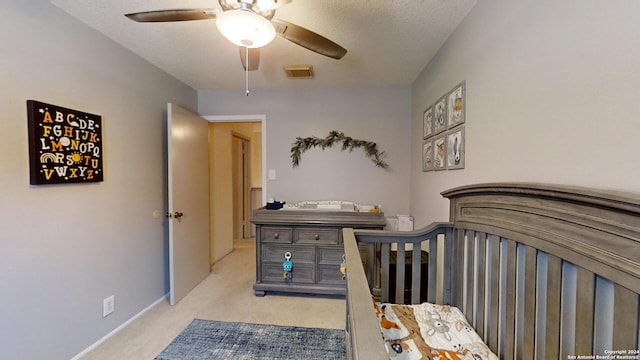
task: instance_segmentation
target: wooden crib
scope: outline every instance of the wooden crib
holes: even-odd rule
[[[458,187],[441,193],[450,200],[450,222],[432,224],[418,231],[398,232],[344,229],[343,234],[347,267],[347,354],[352,359],[372,360],[389,358],[371,300],[372,295],[385,303],[388,299],[390,253],[395,255],[395,298],[403,299],[406,263],[411,262],[411,303],[419,303],[420,287],[427,286],[427,302],[457,306],[492,351],[502,359],[567,359],[596,354],[617,358],[639,359],[640,287],[640,195],[544,184],[496,183]],[[421,253],[418,248],[428,252],[428,279],[421,279]]]

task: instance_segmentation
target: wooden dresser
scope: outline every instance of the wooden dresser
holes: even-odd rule
[[[373,229],[382,229],[385,225],[384,213],[378,213],[323,210],[269,210],[262,208],[253,211],[253,222],[256,226],[256,281],[253,287],[256,296],[264,296],[267,291],[297,293],[340,295],[345,295],[346,289],[340,268],[343,258],[342,228]],[[283,263],[287,252],[291,252],[293,267],[290,279],[284,280]]]

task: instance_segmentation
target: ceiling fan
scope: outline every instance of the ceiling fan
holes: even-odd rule
[[[257,70],[259,66],[260,48],[271,42],[276,35],[314,52],[335,59],[340,59],[346,54],[347,50],[336,43],[310,30],[283,20],[273,19],[276,9],[291,2],[293,0],[218,0],[222,10],[211,8],[162,10],[141,12],[126,14],[126,17],[137,22],[168,22],[215,19],[218,30],[230,41],[240,47],[240,56],[244,70]]]

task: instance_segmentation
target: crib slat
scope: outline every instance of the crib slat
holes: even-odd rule
[[[376,285],[375,276],[376,272],[375,266],[376,262],[375,255],[375,243],[366,243],[366,271],[368,283],[371,289],[375,289],[377,284]]]
[[[422,284],[421,280],[421,276],[422,258],[421,260],[422,251],[421,242],[413,244],[411,273],[412,277],[411,292],[411,304],[419,304],[421,301],[420,297],[421,293]]]
[[[436,303],[436,295],[438,280],[438,244],[438,240],[437,236],[429,240],[428,265],[428,274],[427,272],[428,282],[427,301],[432,303]]]
[[[504,360],[510,360],[514,358],[514,345],[515,341],[514,337],[515,321],[515,306],[516,284],[516,242],[507,239],[506,268],[506,286],[505,293],[506,307],[505,320],[502,326],[505,326],[504,337],[502,341],[504,345]]]
[[[536,300],[535,296],[536,290],[537,258],[537,249],[527,246],[525,250],[524,298],[523,321],[522,327],[523,331],[523,338],[522,349],[518,357],[522,359],[533,359],[535,352],[535,320]]]
[[[498,336],[499,314],[499,280],[498,276],[500,267],[500,245],[499,238],[492,234],[490,244],[490,252],[491,260],[489,273],[491,273],[489,289],[489,305],[488,303],[489,314],[488,319],[489,323],[487,327],[488,331],[486,338],[488,338],[488,344],[490,348],[494,353],[498,353]]]
[[[561,285],[562,289],[561,298],[561,324],[560,345],[560,357],[568,360],[571,356],[575,356],[575,329],[576,307],[576,298],[580,296],[577,290],[577,270],[575,265],[569,262],[562,262],[562,280]]]
[[[605,351],[613,349],[612,339],[614,324],[614,307],[615,303],[614,294],[615,291],[614,286],[616,284],[603,277],[596,275],[595,286],[594,313],[594,354],[601,355],[605,355]]]
[[[545,359],[559,359],[560,341],[559,337],[560,331],[561,280],[562,270],[561,259],[552,255],[548,255],[547,290],[547,296],[545,336]]]
[[[614,290],[614,324],[612,341],[613,349],[627,350],[634,349],[638,349],[637,339],[638,327],[638,295],[635,293],[621,286],[616,284]]]
[[[475,238],[475,231],[468,231],[464,241],[465,247],[466,261],[464,261],[464,265],[466,268],[466,285],[465,289],[466,293],[466,298],[464,310],[465,315],[470,324],[475,327],[475,323],[473,313],[473,301],[475,293],[474,290],[474,272],[475,264],[474,260]]]
[[[486,281],[485,276],[486,262],[486,233],[478,233],[478,255],[477,257],[478,261],[477,292],[477,300],[476,327],[478,335],[486,341],[485,336],[485,291]]]
[[[380,252],[381,254],[381,258],[380,260],[381,264],[380,279],[381,287],[380,302],[389,302],[389,274],[390,252],[390,244],[381,244]]]
[[[577,267],[577,282],[576,311],[577,315],[575,321],[575,348],[573,354],[593,354],[594,299],[595,301],[595,275],[591,272],[581,267]]]
[[[452,305],[457,306],[458,300],[457,296],[458,292],[458,278],[459,260],[457,259],[458,253],[457,233],[460,231],[453,228],[448,231],[444,246],[444,267],[438,267],[438,271],[443,272],[444,284],[445,287],[443,297],[443,304]]]
[[[456,248],[456,273],[455,275],[457,280],[456,289],[456,302],[458,306],[463,303],[464,299],[464,283],[465,265],[463,260],[464,258],[464,240],[465,232],[462,230],[456,230],[455,236]]]
[[[405,244],[397,244],[396,263],[396,282],[394,300],[395,298],[395,303],[404,304],[405,273]]]
[[[451,305],[456,303],[455,293],[457,293],[455,281],[456,277],[457,262],[454,257],[456,253],[455,238],[455,232],[452,227],[445,230],[445,238],[443,242],[444,248],[444,257],[442,262],[442,266],[438,265],[438,271],[442,273],[443,280],[442,299],[442,303]],[[438,296],[436,293],[436,301]]]

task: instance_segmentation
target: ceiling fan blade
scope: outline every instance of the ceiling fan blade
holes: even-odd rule
[[[150,11],[126,14],[124,15],[130,19],[137,22],[170,22],[179,21],[202,20],[211,19],[215,18],[217,9],[176,9],[174,10],[166,10]]]
[[[240,56],[243,68],[245,70],[251,71],[258,70],[260,61],[260,48],[251,48],[239,47],[240,52]],[[248,48],[248,69],[246,62],[247,58],[247,54],[246,52]]]
[[[347,53],[346,49],[334,42],[312,31],[297,25],[282,20],[274,19],[272,22],[276,29],[276,33],[282,37],[311,51],[336,59],[340,59]]]

